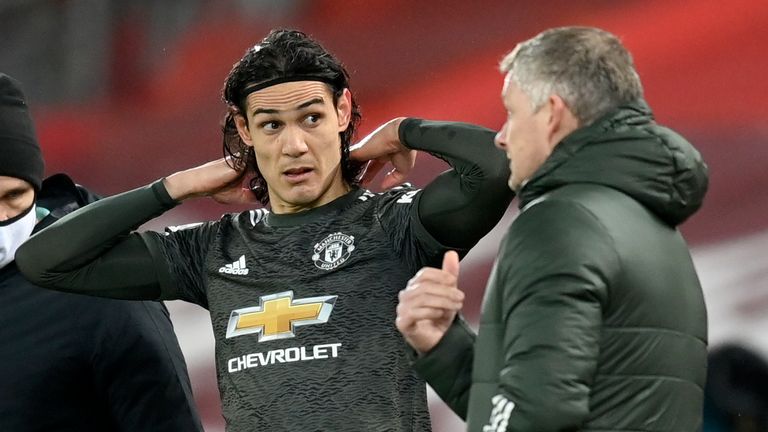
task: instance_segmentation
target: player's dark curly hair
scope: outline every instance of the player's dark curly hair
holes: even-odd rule
[[[280,29],[271,31],[259,44],[247,50],[245,54],[233,67],[226,79],[222,93],[222,97],[228,108],[222,127],[224,155],[232,158],[233,168],[240,170],[245,169],[254,174],[250,182],[250,188],[258,200],[265,205],[269,203],[268,186],[258,167],[253,149],[245,144],[238,134],[235,122],[235,115],[243,115],[247,120],[245,103],[249,88],[260,83],[284,77],[301,76],[316,77],[327,84],[333,95],[333,102],[335,107],[345,88],[349,88],[349,75],[340,61],[314,40],[300,31]],[[339,134],[341,139],[341,164],[343,180],[351,185],[356,185],[364,164],[350,160],[349,149],[361,118],[360,110],[353,96],[350,121],[347,129]]]

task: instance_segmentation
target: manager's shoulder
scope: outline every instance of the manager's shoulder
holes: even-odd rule
[[[549,238],[565,240],[562,236],[569,238],[580,237],[584,232],[578,234],[573,231],[584,231],[597,232],[605,230],[601,218],[601,213],[598,209],[606,198],[604,191],[589,187],[574,186],[562,188],[534,199],[525,206],[510,227],[510,235],[516,237],[524,236],[541,239]]]

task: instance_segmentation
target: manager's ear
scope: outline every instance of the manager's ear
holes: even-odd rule
[[[548,99],[546,105],[548,112],[547,127],[549,144],[553,147],[568,135],[579,127],[579,123],[577,119],[563,99],[558,94],[551,94]]]

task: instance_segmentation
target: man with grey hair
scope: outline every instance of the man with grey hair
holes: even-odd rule
[[[477,337],[455,317],[461,306],[457,283],[459,267],[455,253],[446,253],[442,269],[423,268],[400,294],[397,327],[418,354],[413,364],[457,414],[465,418],[471,431],[695,431],[701,428],[707,347],[706,311],[700,284],[685,242],[676,227],[698,210],[708,187],[707,167],[694,147],[674,131],[657,124],[643,98],[642,88],[631,57],[616,36],[596,28],[568,27],[548,30],[518,45],[500,64],[506,76],[501,96],[508,116],[495,142],[508,153],[511,171],[509,186],[517,192],[521,211],[503,241],[487,288]]]

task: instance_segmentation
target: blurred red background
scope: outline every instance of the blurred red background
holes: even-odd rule
[[[768,2],[761,0],[704,1],[696,0],[653,0],[517,1],[385,0],[351,1],[184,1],[168,9],[146,3],[82,1],[16,1],[0,7],[0,23],[9,28],[0,56],[0,69],[19,78],[28,87],[49,174],[63,171],[104,195],[146,184],[162,176],[221,156],[219,123],[225,109],[219,98],[222,82],[234,62],[273,27],[293,27],[313,35],[345,63],[364,116],[360,136],[395,115],[474,122],[496,129],[505,117],[499,99],[502,77],[497,70],[497,61],[517,43],[549,27],[567,25],[599,26],[620,36],[632,53],[646,90],[646,96],[659,121],[680,131],[699,147],[711,169],[710,192],[701,211],[681,228],[692,244],[710,307],[711,344],[737,339],[767,354],[768,298],[765,282],[768,271],[768,173],[764,167],[768,159],[768,102],[768,54]],[[223,430],[213,369],[212,338],[205,310],[175,302],[170,305],[208,431]],[[509,215],[466,260],[462,269],[462,288],[470,294],[465,307],[468,318],[474,321],[498,240],[516,212],[511,208]],[[235,210],[202,200],[181,206],[152,224],[152,228],[207,219]],[[441,161],[421,154],[412,182],[421,186],[446,167]],[[432,405],[436,431],[460,430],[461,423],[436,399]],[[57,14],[37,37],[25,34],[19,22],[33,23],[53,8]],[[79,36],[77,23],[101,26],[93,33],[103,38]]]

